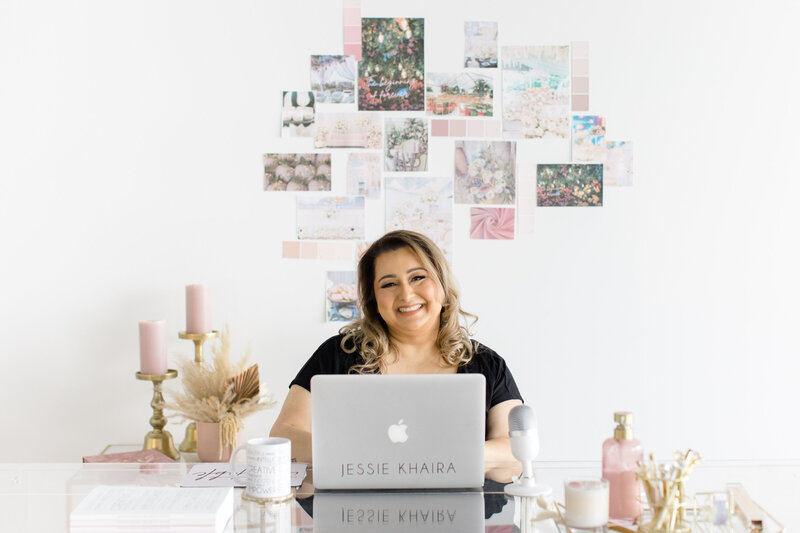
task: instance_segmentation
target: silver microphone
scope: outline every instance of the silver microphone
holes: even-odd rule
[[[513,408],[509,413],[508,419],[511,450],[515,458],[522,463],[522,473],[513,483],[506,486],[505,493],[518,496],[538,496],[552,493],[552,488],[542,485],[537,485],[535,479],[533,471],[533,461],[539,453],[539,442],[538,427],[534,410],[529,406],[524,404]]]

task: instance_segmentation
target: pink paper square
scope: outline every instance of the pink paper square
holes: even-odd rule
[[[360,42],[361,36],[361,28],[357,26],[344,26],[344,43],[351,43]]]
[[[360,28],[361,24],[361,12],[360,8],[356,7],[357,8],[345,8],[343,12],[343,20],[344,26],[356,26]]]
[[[338,260],[351,260],[353,256],[353,248],[352,244],[348,243],[340,243],[337,245],[336,258]]]
[[[585,76],[589,75],[589,59],[572,59],[572,77]]]
[[[462,137],[466,136],[466,124],[464,120],[450,120],[450,136],[457,137]]]
[[[449,120],[437,120],[435,119],[431,121],[431,135],[433,136],[444,137],[448,136],[449,128]]]
[[[336,259],[337,253],[337,243],[333,242],[318,242],[317,245],[317,259],[333,260]]]
[[[573,94],[589,94],[589,77],[572,77],[572,90]]]
[[[572,53],[572,59],[581,59],[589,57],[589,41],[574,41],[571,43]]]
[[[482,137],[484,134],[484,122],[482,121],[471,120],[466,122],[467,130],[466,135],[469,137]]]
[[[352,7],[360,8],[361,4],[361,0],[344,0],[343,3],[343,7],[346,8],[354,8]]]
[[[361,61],[362,48],[360,40],[358,43],[345,43],[343,49],[345,55],[351,55],[355,57],[356,61]]]
[[[296,241],[283,241],[283,258],[287,258],[296,259],[300,257],[300,243]]]
[[[472,207],[470,213],[471,219],[470,238],[475,239],[509,240],[514,239],[514,229],[515,217],[514,208],[492,208]]]
[[[589,111],[589,95],[572,95],[572,111]]]
[[[491,138],[502,138],[502,122],[499,120],[491,120],[485,122],[485,136]]]
[[[317,259],[317,243],[313,242],[301,242],[300,255],[300,259]]]

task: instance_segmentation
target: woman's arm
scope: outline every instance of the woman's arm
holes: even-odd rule
[[[502,402],[491,407],[488,414],[487,423],[487,439],[485,443],[485,452],[484,459],[485,463],[515,463],[518,461],[512,456],[509,436],[508,415],[510,410],[515,407],[523,403],[519,400],[514,399]]]
[[[292,385],[285,400],[280,413],[270,431],[270,437],[283,437],[291,440],[291,456],[295,461],[310,463],[312,458],[311,435],[311,393],[299,385]]]

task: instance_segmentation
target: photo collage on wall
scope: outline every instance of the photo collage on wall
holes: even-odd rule
[[[468,206],[470,240],[513,240],[530,232],[533,207],[601,207],[606,186],[633,186],[633,142],[606,139],[606,116],[585,112],[588,101],[588,43],[515,46],[499,46],[499,26],[497,21],[464,21],[463,70],[425,72],[426,27],[424,18],[361,18],[358,38],[358,11],[354,20],[352,4],[345,12],[345,53],[334,48],[310,57],[309,85],[282,91],[281,138],[308,138],[308,152],[263,153],[263,180],[265,192],[296,192],[296,241],[284,241],[284,257],[356,261],[369,244],[365,239],[399,228],[425,233],[452,259],[455,204]],[[337,322],[358,318],[355,270],[336,270],[326,274],[326,321]],[[520,175],[516,156],[521,151],[527,153],[538,139],[564,142],[571,150],[571,160],[541,163]],[[430,175],[430,149],[441,150],[442,142],[431,143],[430,136],[451,138],[452,175]],[[384,228],[367,227],[369,206],[384,203]],[[345,152],[346,173],[333,176],[332,152]],[[332,192],[346,190],[344,197]]]

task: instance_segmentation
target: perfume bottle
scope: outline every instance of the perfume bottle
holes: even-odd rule
[[[609,519],[634,520],[638,518],[641,512],[640,491],[640,481],[636,478],[637,465],[643,458],[643,449],[641,443],[633,437],[633,430],[631,425],[633,420],[633,414],[629,412],[614,412],[614,420],[617,425],[614,431],[614,437],[606,440],[602,447],[602,476],[609,481]]]

